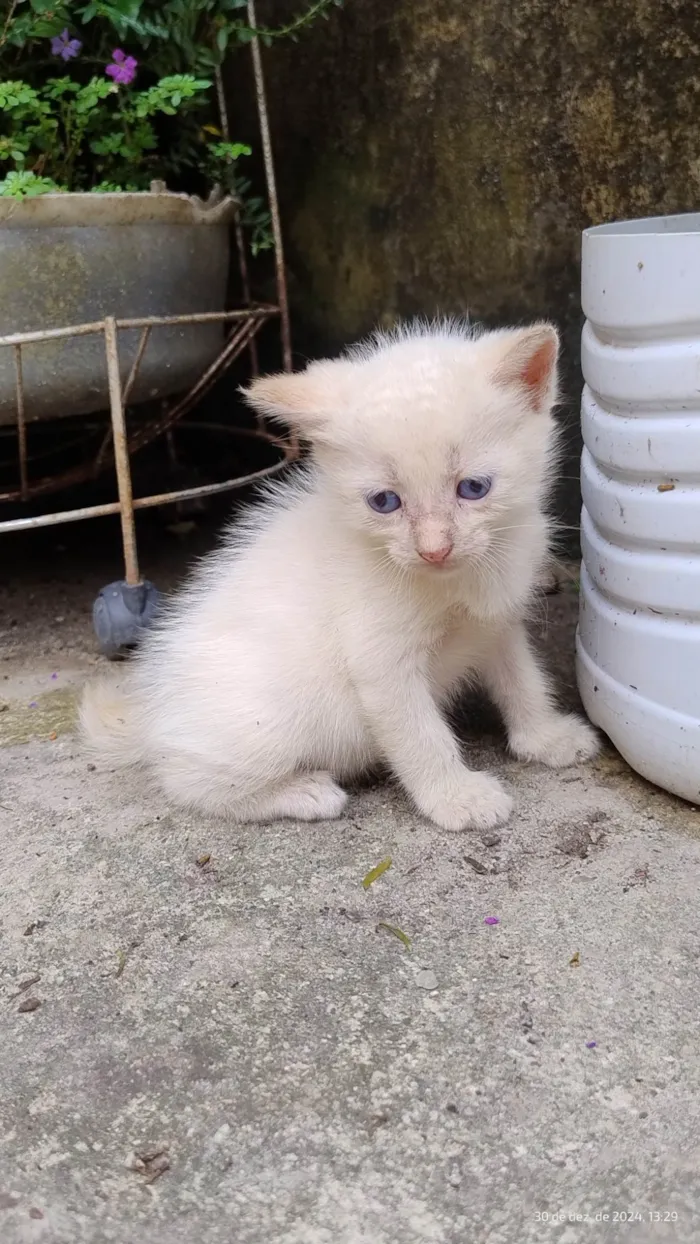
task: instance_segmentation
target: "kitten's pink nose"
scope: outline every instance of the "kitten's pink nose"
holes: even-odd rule
[[[419,554],[422,559],[432,564],[443,564],[451,554],[453,547],[452,543],[437,549],[425,550],[419,550]]]

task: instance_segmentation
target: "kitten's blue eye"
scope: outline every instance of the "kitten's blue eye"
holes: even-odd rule
[[[492,484],[491,478],[486,477],[481,478],[465,479],[459,482],[457,486],[457,494],[461,499],[470,500],[479,500],[485,497],[490,491]]]
[[[367,496],[367,502],[372,509],[381,514],[387,514],[397,511],[401,506],[401,499],[394,491],[381,491]]]

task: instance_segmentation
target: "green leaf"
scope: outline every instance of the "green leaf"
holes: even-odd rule
[[[248,145],[240,143],[224,142],[219,142],[210,145],[210,153],[217,159],[228,161],[234,161],[243,156],[247,156],[252,154],[252,150]]]
[[[401,929],[386,922],[382,921],[377,924],[377,931],[382,930],[386,930],[403,943],[407,950],[411,950],[411,940]]]
[[[393,865],[391,857],[388,857],[383,860],[366,874],[362,881],[362,887],[366,890]]]
[[[57,99],[69,93],[76,94],[80,91],[80,84],[66,77],[59,79],[51,79],[45,85],[44,89],[47,96],[51,99]]]
[[[50,193],[63,192],[66,188],[59,185],[49,178],[40,177],[30,171],[9,172],[4,180],[0,181],[0,197],[12,197],[17,198],[36,197],[43,194]]]

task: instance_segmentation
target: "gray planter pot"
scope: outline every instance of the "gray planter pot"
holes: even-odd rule
[[[109,314],[121,319],[222,311],[225,305],[229,250],[229,226],[236,208],[230,198],[214,203],[158,190],[154,193],[54,194],[23,200],[0,199],[0,336],[99,321]],[[108,406],[103,336],[94,336],[35,343],[21,348],[27,421],[96,412]],[[168,396],[188,388],[219,352],[223,336],[222,324],[154,328],[130,400],[136,403]],[[14,351],[0,346],[0,426],[16,422]],[[125,381],[139,345],[139,329],[119,332],[122,377]]]

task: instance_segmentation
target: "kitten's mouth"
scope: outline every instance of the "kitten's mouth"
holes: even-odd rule
[[[419,558],[413,565],[427,574],[435,575],[436,574],[443,576],[451,573],[458,569],[459,563],[455,560],[451,559],[440,562],[429,562]]]

